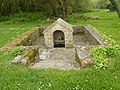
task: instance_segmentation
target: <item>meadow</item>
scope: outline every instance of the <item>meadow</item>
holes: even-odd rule
[[[11,60],[14,58],[9,54],[5,53],[5,54],[0,53],[0,90],[120,90],[120,55],[113,59],[111,64],[110,64],[108,69],[104,70],[90,69],[70,70],[46,69],[32,69],[28,67],[19,65],[15,65],[11,64]],[[120,45],[120,18],[118,18],[116,13],[114,12],[110,12],[107,10],[100,10],[100,11],[85,13],[79,13],[71,15],[66,19],[69,23],[76,25],[91,25],[98,31],[113,39],[113,41],[114,39],[116,44]],[[43,22],[34,20],[32,21],[23,21],[16,19],[18,20],[13,21],[11,20],[3,22],[0,22],[0,47],[4,46],[6,44],[14,39],[18,37],[23,33],[27,31],[32,27],[39,26],[45,26],[50,24],[50,22]],[[88,20],[86,21],[81,18],[83,16],[97,16],[101,17],[101,20]]]

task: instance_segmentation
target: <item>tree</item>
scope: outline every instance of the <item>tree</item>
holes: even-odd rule
[[[0,0],[0,16],[14,15],[15,13],[24,12],[40,12],[46,16],[50,18],[56,17],[60,17],[64,19],[70,14],[74,13],[75,12],[85,12],[90,10],[91,9],[91,5],[90,4],[91,0]]]
[[[59,4],[59,8],[58,11],[59,9],[59,14],[61,18],[65,19],[67,15],[67,0],[57,0],[58,6]]]
[[[120,9],[117,1],[115,0],[110,0],[111,4],[115,7],[114,8],[116,11],[120,19]]]

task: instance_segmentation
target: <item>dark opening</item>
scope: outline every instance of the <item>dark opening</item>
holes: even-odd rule
[[[65,37],[63,32],[59,30],[58,30],[54,32],[53,35],[54,43],[54,47],[65,47]]]

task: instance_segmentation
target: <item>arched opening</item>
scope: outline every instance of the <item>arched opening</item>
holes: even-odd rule
[[[54,47],[65,47],[65,36],[63,32],[59,30],[55,31],[53,34],[53,38],[54,40],[53,39],[54,43]]]

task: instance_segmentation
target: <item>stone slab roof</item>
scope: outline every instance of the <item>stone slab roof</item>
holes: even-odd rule
[[[73,32],[73,28],[72,25],[60,18],[59,19],[47,27],[43,33],[44,33],[52,28],[57,24],[58,24],[67,29]]]

